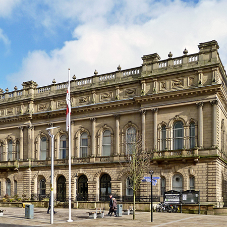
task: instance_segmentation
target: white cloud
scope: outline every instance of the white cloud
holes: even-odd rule
[[[14,8],[15,7],[22,1],[20,0],[1,0],[0,3],[0,17],[6,17],[11,16],[11,14]]]
[[[174,57],[182,55],[185,46],[190,53],[198,52],[197,46],[200,42],[204,42],[216,39],[220,46],[220,54],[224,64],[227,64],[227,59],[225,56],[227,52],[227,1],[223,0],[201,0],[198,4],[190,3],[186,3],[179,0],[172,1],[168,0],[156,1],[140,1],[140,5],[137,0],[117,1],[112,0],[104,1],[78,1],[75,5],[70,1],[63,2],[59,0],[54,6],[54,16],[57,12],[60,17],[66,17],[75,20],[79,20],[83,22],[74,29],[73,36],[77,40],[66,41],[61,49],[57,49],[48,54],[44,51],[32,51],[24,60],[22,66],[21,71],[10,76],[11,80],[20,83],[23,81],[32,80],[36,81],[40,85],[48,85],[54,78],[59,82],[67,81],[67,69],[71,68],[72,75],[76,74],[77,78],[81,78],[92,76],[95,69],[101,74],[115,71],[119,63],[123,69],[139,66],[142,62],[141,57],[146,54],[157,52],[163,59],[167,58],[169,51],[173,52]],[[46,24],[51,24],[52,19]]]
[[[1,28],[0,29],[0,41],[1,43],[1,40],[9,51],[10,41],[7,36],[6,36]]]

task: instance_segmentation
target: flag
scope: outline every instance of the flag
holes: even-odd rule
[[[70,77],[69,75],[68,81],[68,86],[66,98],[66,102],[67,106],[66,111],[66,131],[70,130],[69,129],[70,124],[69,120],[70,122],[71,109],[70,94]],[[69,74],[70,74],[70,68],[69,70]]]

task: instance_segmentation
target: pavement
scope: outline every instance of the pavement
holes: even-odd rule
[[[3,216],[0,216],[0,227],[12,227],[19,226],[17,227],[40,226],[69,227],[74,226],[81,227],[96,226],[94,227],[103,226],[107,227],[112,226],[119,226],[142,227],[153,226],[157,227],[161,226],[176,227],[197,227],[195,226],[206,227],[215,226],[222,227],[227,226],[227,216],[209,215],[188,214],[180,213],[165,213],[153,212],[153,222],[151,222],[151,212],[142,212],[136,211],[135,220],[132,219],[132,215],[122,215],[122,217],[107,216],[108,211],[103,212],[105,213],[104,218],[90,219],[89,220],[87,212],[91,210],[83,209],[71,209],[71,215],[73,222],[66,222],[69,218],[69,210],[66,208],[56,208],[55,211],[57,212],[54,216],[54,224],[50,225],[50,214],[47,214],[47,208],[34,208],[34,219],[25,219],[25,208],[4,207],[0,207],[0,209],[4,210]]]

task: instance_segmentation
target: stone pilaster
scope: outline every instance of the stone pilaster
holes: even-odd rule
[[[154,133],[153,131],[154,138],[154,142],[153,140],[154,143],[154,146],[153,146],[156,151],[157,147],[157,117],[158,109],[156,108],[152,110],[154,115],[153,114],[154,120],[153,118],[154,124],[153,122],[154,127],[153,129]]]
[[[212,147],[216,147],[217,145],[217,106],[218,102],[217,100],[213,100],[212,102],[211,100],[212,110]]]
[[[198,104],[197,102],[198,110],[198,147],[202,148],[203,146],[203,102],[199,102]]]

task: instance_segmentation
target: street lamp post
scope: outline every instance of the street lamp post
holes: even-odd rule
[[[51,193],[51,205],[50,220],[50,224],[53,224],[53,220],[54,208],[54,202],[53,204],[54,199],[53,188],[54,182],[53,184],[54,168],[54,136],[55,135],[51,134],[51,129],[58,128],[56,127],[49,127],[51,128],[46,128],[46,131],[47,129],[49,135],[51,138],[51,183],[50,187]]]
[[[153,222],[153,199],[152,196],[153,198],[152,193],[153,195],[152,188],[152,183],[153,179],[152,181],[152,176],[154,172],[152,170],[149,172],[151,176],[151,222]]]

